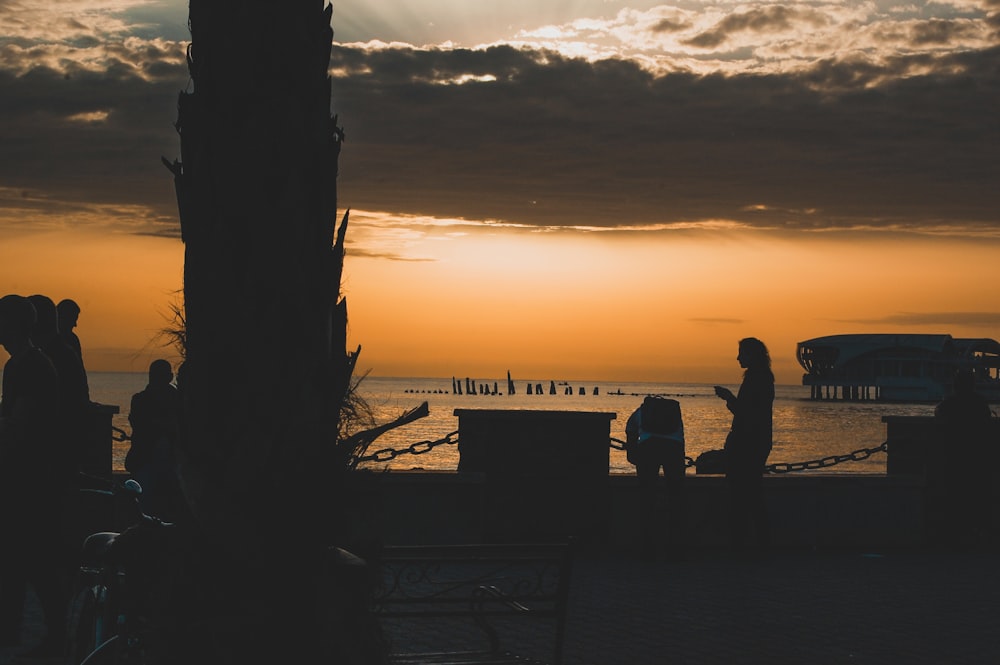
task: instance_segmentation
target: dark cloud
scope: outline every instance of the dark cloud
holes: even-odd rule
[[[689,320],[690,322],[702,324],[715,325],[721,324],[726,325],[739,325],[745,323],[745,320],[732,318],[694,318]]]
[[[134,234],[136,235],[151,237],[173,239],[179,240],[182,239],[179,226],[175,228],[156,230],[141,230]]]
[[[784,75],[697,76],[680,72],[658,78],[627,61],[612,60],[590,63],[547,53],[500,47],[484,51],[384,51],[368,53],[348,48],[335,48],[334,66],[358,73],[334,81],[334,102],[349,137],[342,158],[341,199],[354,207],[545,224],[613,225],[710,219],[726,219],[796,228],[911,225],[996,225],[1000,164],[994,155],[1000,143],[998,49],[943,57],[902,55],[879,65],[868,60],[827,60],[804,72]],[[441,85],[465,75],[496,77],[494,82]],[[755,204],[766,205],[767,215],[746,208]]]
[[[904,312],[894,314],[881,318],[849,321],[849,323],[860,323],[874,325],[884,324],[914,326],[949,326],[974,327],[994,329],[1000,326],[1000,312],[936,312],[920,313]]]
[[[387,260],[405,262],[433,262],[436,260],[431,258],[412,257],[392,252],[374,251],[357,246],[350,241],[347,241],[346,255],[353,257],[373,258]]]
[[[179,143],[171,125],[176,116],[176,97],[187,80],[186,68],[178,66],[178,55],[148,44],[131,53],[121,44],[108,47],[110,58],[103,71],[96,72],[80,64],[64,61],[59,71],[37,63],[21,75],[0,69],[0,141],[4,146],[4,159],[0,161],[0,186],[45,191],[49,199],[94,203],[114,203],[151,205],[160,215],[176,214],[172,180],[160,162],[160,155],[175,156]],[[32,62],[53,61],[54,47],[37,47],[22,56]]]
[[[933,45],[944,45],[965,38],[975,37],[978,33],[977,27],[972,22],[940,19],[932,19],[915,25],[912,29],[912,45],[919,47]]]
[[[689,22],[670,19],[662,19],[652,27],[651,31],[655,33],[671,33],[678,32],[690,28],[691,24]]]
[[[337,45],[333,55],[333,107],[348,134],[341,160],[341,207],[550,226],[622,226],[721,219],[788,229],[879,227],[996,229],[1000,197],[1000,119],[1000,48],[956,54],[897,56],[880,63],[865,58],[826,60],[795,74],[697,75],[681,72],[658,77],[626,60],[583,61],[553,53],[502,46],[483,50],[363,49]],[[21,75],[0,70],[0,140],[4,146],[0,186],[45,191],[49,198],[95,203],[144,203],[163,216],[176,214],[171,177],[158,160],[180,156],[174,128],[177,92],[189,84],[181,45],[140,44],[111,48],[112,61],[102,73],[67,64],[57,71],[37,63]],[[779,8],[725,23],[728,30],[760,30],[813,18]],[[22,56],[40,64],[56,54],[37,51]]]
[[[824,26],[827,21],[821,13],[811,10],[775,5],[738,13],[729,14],[711,29],[686,41],[688,45],[704,48],[715,48],[725,43],[732,35],[744,32],[761,33],[779,32],[788,30],[798,23],[816,27]]]

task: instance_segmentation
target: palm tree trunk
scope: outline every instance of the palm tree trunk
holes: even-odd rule
[[[173,164],[185,251],[184,290],[186,357],[178,379],[184,406],[183,442],[178,457],[182,486],[193,517],[184,556],[178,556],[176,591],[182,607],[197,592],[197,608],[170,610],[171,618],[185,624],[176,613],[194,612],[202,622],[218,625],[219,616],[234,627],[224,636],[231,654],[244,653],[254,663],[271,653],[293,663],[283,645],[294,645],[306,663],[322,652],[321,627],[323,548],[329,540],[327,513],[333,493],[342,479],[343,465],[333,464],[339,409],[350,381],[351,361],[346,351],[346,304],[339,298],[344,236],[335,244],[337,163],[343,135],[330,111],[330,8],[320,0],[189,0],[191,43],[188,55],[191,85],[180,95],[177,126],[182,160]],[[197,658],[204,630],[187,628],[188,640],[172,635],[174,658]],[[219,653],[205,656],[221,663]]]

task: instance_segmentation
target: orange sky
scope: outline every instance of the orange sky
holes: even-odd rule
[[[910,237],[861,242],[849,235],[772,234],[748,230],[680,232],[577,232],[531,233],[524,230],[498,229],[480,234],[410,240],[405,250],[411,258],[436,257],[434,261],[390,261],[349,257],[345,290],[349,300],[352,338],[364,346],[362,366],[372,366],[376,374],[502,376],[507,368],[520,377],[574,379],[630,379],[660,381],[736,381],[740,370],[735,361],[737,339],[756,335],[769,344],[779,382],[798,383],[802,373],[794,357],[796,343],[816,336],[853,332],[944,332],[959,336],[997,336],[996,320],[987,328],[967,324],[969,313],[988,311],[995,275],[996,243]]]
[[[174,292],[182,287],[183,247],[178,240],[94,231],[77,231],[70,228],[35,234],[0,234],[0,292],[27,295],[42,293],[57,301],[70,297],[80,305],[81,313],[76,331],[80,338],[88,371],[146,371],[151,360],[157,357],[176,358],[171,349],[161,347],[156,333],[167,324]]]
[[[746,229],[706,228],[688,231],[552,231],[423,219],[420,226],[409,220],[357,212],[353,216],[344,282],[350,317],[350,345],[362,344],[361,367],[378,375],[503,377],[508,369],[518,378],[737,382],[736,340],[757,335],[770,346],[778,381],[798,384],[801,372],[794,358],[795,343],[812,337],[849,332],[941,332],[959,336],[998,337],[996,322],[972,316],[988,310],[995,277],[996,242],[909,236],[859,242],[852,235],[765,232]],[[80,334],[89,370],[145,371],[151,357],[172,356],[155,338],[181,285],[183,245],[175,239],[63,229],[41,234],[6,234],[0,246],[0,291],[47,294],[55,300],[70,296],[81,304]]]
[[[350,345],[363,345],[360,367],[377,375],[514,377],[535,379],[739,382],[736,342],[757,335],[770,346],[779,382],[799,383],[796,342],[837,333],[914,332],[1000,338],[1000,310],[996,306],[999,195],[1000,9],[995,1],[814,3],[755,0],[738,4],[584,0],[568,3],[374,0],[335,4],[331,107],[348,137],[339,162],[338,203],[353,210],[343,291],[349,297]],[[182,158],[174,126],[179,90],[194,90],[187,62],[187,3],[134,0],[0,3],[0,291],[76,299],[83,308],[79,329],[89,369],[145,371],[151,358],[170,354],[156,340],[181,287],[183,254],[171,177],[159,160]],[[260,155],[277,135],[261,134]],[[261,51],[247,43],[248,64]]]

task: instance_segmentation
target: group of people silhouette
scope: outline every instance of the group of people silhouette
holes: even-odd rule
[[[73,445],[75,433],[81,429],[90,407],[89,386],[78,339],[73,332],[80,310],[74,301],[66,300],[57,305],[45,295],[20,296],[11,294],[0,298],[0,342],[10,356],[4,367],[0,413],[0,529],[9,536],[0,551],[0,646],[18,645],[27,586],[30,582],[42,606],[48,631],[44,642],[36,650],[37,655],[61,654],[65,641],[65,615],[68,593],[70,553],[62,534],[68,491],[73,485],[80,458],[80,450]],[[64,312],[64,324],[60,327],[60,312]]]
[[[0,552],[0,648],[19,645],[27,590],[30,583],[42,607],[47,631],[44,640],[27,655],[42,657],[63,655],[66,645],[66,617],[71,576],[79,543],[66,542],[66,528],[83,456],[80,433],[86,430],[93,409],[80,341],[74,331],[81,311],[78,303],[68,299],[55,303],[48,296],[10,294],[0,298],[0,343],[10,356],[4,366],[0,407],[0,529],[8,536]],[[144,487],[142,509],[165,517],[173,511],[176,489],[170,485],[174,477],[170,455],[179,423],[179,404],[169,361],[156,359],[150,367],[148,387],[133,397],[131,409],[133,474]]]

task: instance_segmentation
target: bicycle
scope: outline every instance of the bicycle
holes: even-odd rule
[[[77,578],[68,618],[69,662],[89,665],[135,663],[142,661],[142,633],[148,590],[148,571],[135,570],[137,562],[152,561],[157,553],[156,543],[166,535],[171,524],[146,514],[139,508],[138,500],[142,490],[140,484],[130,479],[121,484],[110,482],[108,489],[84,488],[80,491],[116,500],[125,497],[132,512],[131,526],[123,531],[99,531],[84,538]]]

